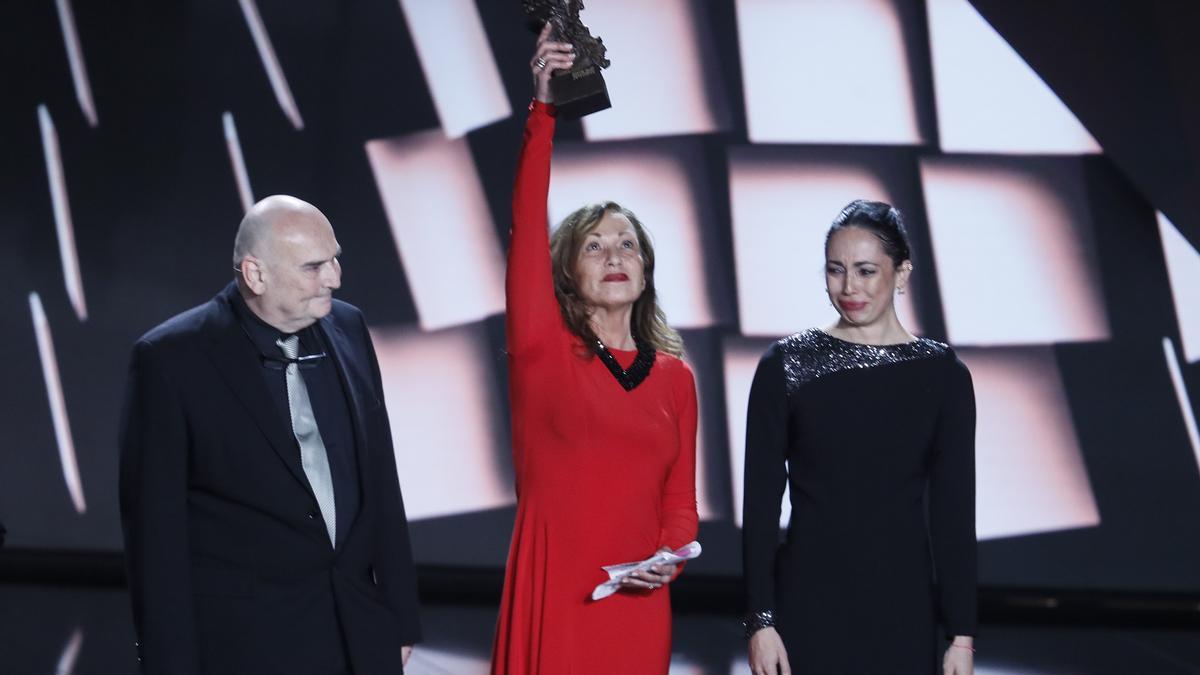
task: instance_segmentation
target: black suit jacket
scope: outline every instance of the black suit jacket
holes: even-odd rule
[[[335,300],[330,314],[319,322],[351,404],[362,504],[338,550],[334,551],[300,463],[298,446],[267,392],[260,359],[229,305],[237,286],[231,284],[209,302],[173,318],[144,335],[134,347],[121,431],[120,505],[142,669],[147,674],[328,675],[343,658],[357,675],[401,673],[401,647],[419,640],[415,575],[377,361],[362,314],[352,306]]]

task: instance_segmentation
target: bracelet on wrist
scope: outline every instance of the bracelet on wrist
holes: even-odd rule
[[[741,622],[744,629],[744,634],[747,639],[761,629],[775,626],[775,619],[773,611],[768,610],[750,614]]]
[[[955,643],[951,643],[949,647],[955,647],[963,649],[966,649],[970,651],[974,654],[976,650],[973,646]]]

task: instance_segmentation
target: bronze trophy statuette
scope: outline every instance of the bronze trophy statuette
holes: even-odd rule
[[[611,107],[606,85],[600,71],[610,65],[602,39],[592,36],[588,28],[581,22],[579,14],[583,7],[583,0],[522,0],[523,8],[532,29],[539,32],[546,23],[552,24],[551,37],[553,41],[570,43],[574,48],[576,57],[572,69],[568,71],[558,71],[551,78],[550,85],[559,117],[574,119]]]

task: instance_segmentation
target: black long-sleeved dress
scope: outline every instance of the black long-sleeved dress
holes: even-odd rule
[[[976,615],[976,544],[974,524],[974,395],[970,374],[948,346],[932,340],[882,346],[851,343],[813,328],[775,342],[764,354],[756,372],[749,401],[745,471],[743,558],[748,612],[772,611],[796,675],[843,673],[940,673],[936,628],[940,620],[946,635],[974,635]],[[790,488],[792,511],[784,544],[779,543],[779,522],[785,482]]]

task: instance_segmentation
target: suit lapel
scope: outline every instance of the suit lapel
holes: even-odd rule
[[[367,501],[371,496],[367,488],[368,483],[366,474],[368,437],[365,424],[367,410],[372,401],[364,399],[370,397],[371,387],[361,371],[361,360],[355,358],[357,352],[340,327],[332,320],[332,313],[318,322],[330,349],[331,355],[350,406],[355,444],[356,463],[358,474],[360,501],[360,507],[347,529],[347,539],[352,531],[359,513],[364,512],[367,507]]]
[[[210,317],[207,328],[211,340],[207,354],[216,371],[220,374],[242,405],[246,407],[255,423],[281,461],[311,496],[312,491],[302,467],[294,436],[289,431],[286,421],[282,420],[277,407],[271,397],[261,372],[263,366],[255,348],[237,322],[228,294],[237,290],[232,284],[215,298],[216,310]]]

